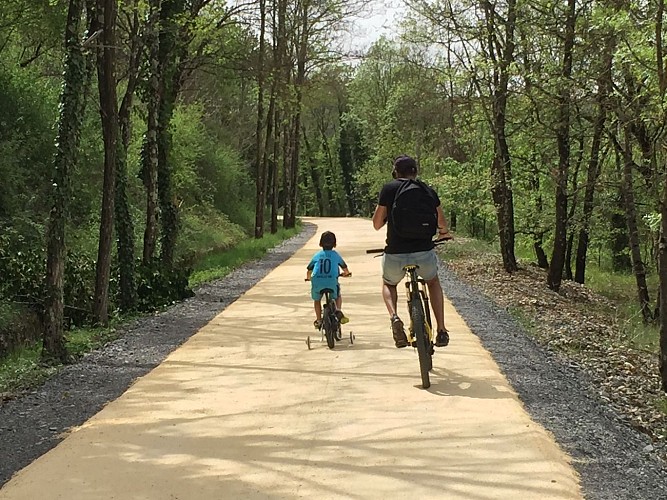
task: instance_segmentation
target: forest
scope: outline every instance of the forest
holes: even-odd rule
[[[388,179],[392,158],[404,152],[418,158],[421,177],[437,189],[456,233],[495,242],[508,274],[518,269],[518,253],[526,254],[546,272],[548,286],[557,293],[564,279],[584,284],[591,265],[634,276],[638,314],[660,331],[662,388],[667,389],[667,287],[665,137],[664,0],[625,2],[561,0],[405,0],[394,36],[379,36],[368,48],[346,48],[353,20],[363,17],[368,4],[354,0],[263,0],[229,3],[218,0],[4,0],[0,15],[0,330],[0,357],[28,342],[41,342],[43,360],[66,362],[66,333],[76,326],[107,324],[112,316],[152,310],[191,294],[188,281],[194,264],[206,254],[297,225],[299,216],[370,216],[381,184]]]

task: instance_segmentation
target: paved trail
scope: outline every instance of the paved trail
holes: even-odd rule
[[[21,471],[0,490],[0,500],[53,499],[281,499],[285,498],[410,499],[582,499],[577,477],[566,456],[543,429],[530,418],[492,359],[448,302],[445,307],[452,343],[435,354],[431,389],[421,390],[417,354],[411,349],[394,349],[380,292],[380,260],[366,254],[364,249],[382,246],[384,232],[375,232],[369,219],[311,219],[319,226],[317,236],[170,355],[164,362],[65,439],[61,444]],[[332,352],[320,341],[312,326],[313,315],[304,269],[325,229],[337,233],[340,251],[354,275],[342,282],[345,312],[351,319],[343,333],[355,332],[355,344],[343,341]],[[314,349],[308,352],[305,341],[308,334],[315,338]]]

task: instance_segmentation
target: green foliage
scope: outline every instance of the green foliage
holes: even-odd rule
[[[184,210],[181,215],[181,238],[179,243],[177,255],[195,261],[198,257],[213,251],[233,246],[245,238],[246,234],[241,227],[231,222],[227,216],[209,207],[196,207]]]
[[[188,278],[192,269],[184,263],[180,263],[169,269],[165,269],[160,261],[155,261],[148,265],[137,263],[138,311],[152,311],[158,308],[170,305],[194,295],[188,284]]]
[[[39,315],[27,305],[13,302],[7,302],[0,300],[0,359],[12,352],[19,347],[33,344],[41,338],[42,326]]]
[[[488,166],[491,160],[488,154],[466,163],[460,163],[450,158],[442,161],[434,168],[438,173],[426,179],[438,192],[446,215],[452,212],[457,213],[457,231],[476,237],[484,237],[488,238],[495,234],[495,210],[490,200],[488,183],[478,181],[487,177]]]
[[[30,70],[10,70],[0,65],[0,176],[3,180],[3,188],[0,192],[0,217],[11,217],[20,212],[28,212],[32,209],[45,209],[45,196],[48,191],[51,160],[54,152],[53,141],[53,125],[57,103],[57,94],[45,84],[44,78]]]
[[[57,370],[54,368],[47,368],[40,365],[40,361],[41,345],[35,344],[12,353],[8,356],[0,359],[0,393],[12,393],[19,390],[37,385]]]
[[[217,139],[213,132],[206,128],[203,106],[197,104],[176,107],[171,125],[174,140],[171,158],[174,166],[173,177],[173,188],[175,196],[182,201],[182,210],[189,211],[209,206],[226,215],[232,222],[241,226],[250,232],[254,226],[254,207],[252,203],[254,196],[254,183],[240,155],[230,147]]]
[[[46,299],[44,285],[46,273],[45,250],[37,240],[27,241],[22,234],[11,227],[6,227],[0,237],[0,273],[4,278],[0,285],[0,298],[28,304],[35,312],[41,313]],[[70,326],[87,324],[89,320],[93,294],[95,270],[95,260],[81,253],[69,251],[65,265],[65,315]]]
[[[80,357],[91,350],[97,349],[118,338],[118,332],[113,326],[104,328],[74,328],[67,333],[67,349],[70,354],[76,358]]]
[[[284,240],[298,233],[301,229],[298,224],[297,227],[292,229],[280,229],[276,234],[265,233],[264,237],[260,239],[247,239],[228,249],[212,252],[208,255],[197,262],[190,277],[190,285],[195,286],[205,282],[224,277],[237,267],[248,261],[261,258],[269,249],[275,246]]]

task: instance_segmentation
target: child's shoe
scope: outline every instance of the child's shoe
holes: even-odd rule
[[[319,330],[320,329],[321,329],[322,324],[322,320],[318,320],[316,319],[313,324],[314,324],[315,329]]]
[[[344,315],[342,311],[339,310],[335,312],[340,324],[345,324],[349,322],[349,318],[348,318]]]

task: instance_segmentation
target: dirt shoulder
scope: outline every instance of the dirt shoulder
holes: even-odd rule
[[[665,482],[665,432],[667,420],[657,406],[662,397],[656,355],[632,348],[621,341],[614,304],[583,286],[570,282],[564,282],[560,295],[547,289],[545,272],[536,266],[523,264],[518,272],[510,275],[503,271],[500,256],[482,255],[453,259],[446,264],[447,271],[441,275],[445,292],[498,362],[533,417],[553,433],[558,441],[573,458],[588,498],[639,498],[664,497],[660,484]],[[632,482],[640,486],[632,491]],[[446,249],[442,257],[447,260]]]

